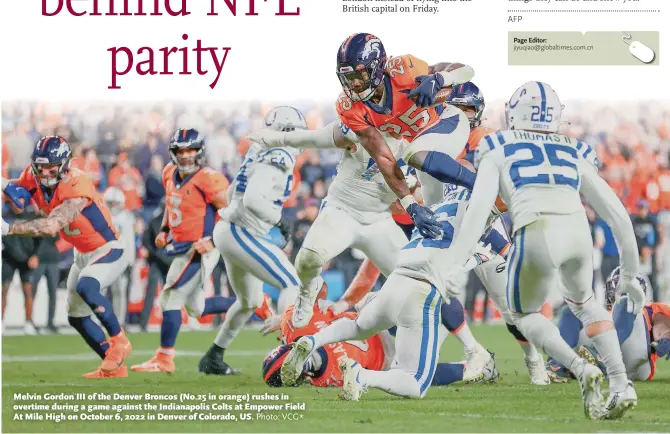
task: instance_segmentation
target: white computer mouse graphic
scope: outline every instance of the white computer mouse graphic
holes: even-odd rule
[[[653,61],[655,57],[655,54],[653,50],[644,44],[638,41],[632,41],[629,46],[629,52],[635,57],[644,63],[649,63]]]

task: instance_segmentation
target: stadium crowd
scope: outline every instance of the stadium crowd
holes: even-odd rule
[[[161,182],[161,171],[168,162],[167,144],[173,131],[181,127],[197,128],[206,135],[207,163],[230,179],[234,177],[250,144],[244,135],[261,127],[263,116],[272,105],[252,103],[143,103],[115,105],[107,103],[46,103],[6,102],[2,108],[2,171],[5,178],[16,178],[28,166],[33,147],[41,136],[56,134],[66,138],[75,152],[72,165],[89,173],[101,192],[111,187],[119,188],[125,197],[125,208],[136,216],[135,233],[138,257],[146,261],[148,271],[141,290],[145,301],[133,319],[145,329],[151,313],[156,287],[165,275],[170,259],[152,245],[159,228],[165,192]],[[596,146],[603,176],[626,205],[634,224],[643,265],[652,287],[648,299],[668,301],[670,281],[670,210],[670,105],[661,103],[602,103],[567,101],[563,119],[570,121],[563,132]],[[31,320],[32,303],[40,281],[44,276],[49,297],[47,328],[57,331],[54,322],[55,296],[73,259],[72,247],[62,240],[3,237],[2,270],[4,318],[8,290],[16,274],[25,295],[26,320]],[[342,150],[306,151],[300,156],[295,169],[293,191],[284,208],[284,214],[294,222],[292,239],[286,250],[293,261],[336,172]],[[618,264],[618,250],[610,229],[587,207],[594,241],[594,286],[599,292],[605,278]],[[352,280],[363,258],[362,253],[348,249],[327,266],[341,284],[340,293]],[[310,128],[318,128],[336,119],[335,104],[294,101],[293,105],[305,114]],[[503,101],[489,102],[484,114],[483,125],[501,129],[504,123]],[[482,289],[473,274],[469,280],[466,310],[473,312],[476,293]],[[224,266],[221,260],[214,276],[214,292],[227,291]],[[3,218],[12,219],[11,210],[3,204]]]

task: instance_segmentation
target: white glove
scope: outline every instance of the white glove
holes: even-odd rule
[[[9,223],[7,223],[3,218],[2,223],[2,236],[4,236],[8,234],[9,232]]]
[[[340,300],[336,302],[325,300],[319,300],[317,303],[321,313],[326,314],[329,309],[336,315],[337,315],[346,311],[350,308],[349,304],[345,300]]]
[[[452,265],[448,265],[448,271],[445,276],[445,279],[442,286],[437,288],[445,303],[450,304],[450,297],[458,297],[460,294],[464,276],[467,271],[465,267],[461,265]]]
[[[281,147],[285,146],[285,138],[286,132],[277,131],[267,128],[265,128],[252,133],[247,136],[248,139],[259,144],[266,149],[274,147]]]
[[[644,305],[646,299],[644,291],[636,275],[635,274],[625,273],[622,270],[618,287],[619,295],[624,293],[628,295],[627,312],[631,313],[638,314]]]
[[[280,329],[281,320],[279,315],[274,315],[266,319],[260,331],[264,336]]]

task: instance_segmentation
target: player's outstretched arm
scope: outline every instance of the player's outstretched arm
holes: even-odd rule
[[[471,250],[481,237],[484,231],[486,224],[499,192],[499,182],[500,172],[498,166],[492,157],[488,157],[483,159],[480,164],[469,205],[463,218],[463,222],[452,243],[450,249],[457,265],[464,265],[470,255]]]
[[[329,124],[321,128],[314,130],[302,130],[298,129],[287,132],[277,131],[270,129],[263,129],[255,132],[247,136],[248,139],[260,144],[266,148],[287,146],[302,149],[308,148],[315,149],[327,149],[335,147],[346,149],[353,144],[341,134],[339,136],[335,135],[341,130],[338,121],[334,121]]]
[[[9,235],[26,235],[36,237],[48,236],[52,237],[57,235],[59,231],[72,222],[83,210],[89,203],[89,198],[72,198],[66,200],[53,210],[51,212],[47,218],[34,219],[27,222],[9,225]]]

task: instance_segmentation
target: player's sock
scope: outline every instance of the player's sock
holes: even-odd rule
[[[508,331],[512,334],[519,344],[523,351],[526,358],[533,358],[537,357],[537,351],[535,346],[529,342],[525,336],[521,333],[515,325],[506,323]]]
[[[574,349],[578,346],[580,332],[583,326],[580,320],[575,315],[567,305],[562,308],[558,324],[558,326],[561,336],[570,347]]]
[[[467,324],[465,320],[465,316],[464,309],[460,301],[452,297],[450,300],[450,304],[443,303],[441,307],[441,314],[442,324],[446,327],[448,331],[455,335],[467,350],[475,348],[477,344],[477,342]]]
[[[315,344],[316,349],[328,344],[349,340],[355,340],[361,332],[355,320],[347,318],[341,318],[329,325],[312,336]]]
[[[68,321],[71,326],[76,329],[90,347],[99,355],[101,359],[105,359],[105,353],[109,348],[109,344],[103,331],[92,319],[91,316],[83,317],[76,317],[68,316]]]
[[[620,392],[624,390],[628,383],[625,366],[623,362],[621,349],[616,330],[609,330],[592,337],[592,340],[607,369],[607,374],[610,385],[610,389],[614,392]]]
[[[467,169],[447,154],[434,151],[429,151],[426,156],[424,161],[420,169],[442,182],[456,184],[472,190],[476,177],[475,173]]]
[[[224,355],[225,348],[224,348],[220,346],[215,343],[213,343],[211,347],[209,349],[207,353],[207,354],[211,354],[219,358],[223,358],[223,353]]]
[[[462,380],[464,373],[465,369],[465,365],[461,363],[438,363],[431,385],[436,386],[444,386]]]
[[[121,328],[110,301],[100,293],[100,283],[96,278],[86,276],[80,278],[76,286],[76,291],[89,306],[108,333],[110,337],[116,336],[121,332]]]
[[[230,308],[227,313],[225,320],[221,328],[214,341],[215,344],[221,348],[227,348],[234,339],[239,333],[247,322],[253,315],[253,310],[243,310],[241,304],[238,299]]]
[[[420,386],[413,376],[399,369],[393,369],[385,371],[377,371],[361,369],[359,376],[361,383],[365,386],[380,389],[394,395],[415,398],[419,398],[421,395]]]
[[[205,304],[202,316],[210,314],[226,313],[235,301],[235,298],[216,295],[205,299]]]
[[[516,323],[519,329],[535,346],[540,348],[562,365],[571,369],[576,360],[581,360],[571,347],[563,340],[557,327],[540,313],[534,313],[522,316]]]
[[[160,346],[166,348],[174,348],[176,340],[181,325],[182,319],[181,310],[171,310],[162,312],[162,320],[160,336]]]

